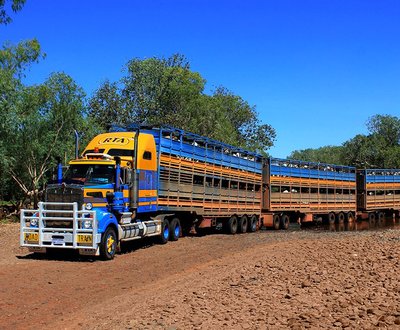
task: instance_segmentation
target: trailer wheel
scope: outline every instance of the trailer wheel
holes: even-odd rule
[[[330,212],[328,215],[328,221],[330,225],[335,224],[335,214],[334,212]]]
[[[345,216],[343,212],[341,212],[337,214],[337,223],[340,224],[344,224],[345,218]]]
[[[273,217],[273,227],[275,230],[279,230],[280,226],[280,221],[281,223],[280,216],[278,214],[274,214]]]
[[[376,225],[376,214],[373,212],[372,212],[368,214],[368,218],[369,224],[372,228],[373,227]]]
[[[236,234],[238,227],[238,220],[237,216],[233,215],[228,221],[227,224],[227,232],[230,234]]]
[[[114,228],[110,227],[108,227],[102,237],[100,245],[100,254],[102,259],[105,260],[110,260],[114,258],[116,252],[117,244],[117,237]]]
[[[385,219],[385,213],[381,211],[381,212],[378,213],[378,226],[380,227],[384,225]]]
[[[180,222],[178,218],[173,218],[170,223],[170,228],[169,239],[172,241],[177,241],[179,238],[181,234],[181,227]]]
[[[289,216],[286,214],[284,214],[281,218],[280,228],[286,230],[289,228],[290,220]]]
[[[258,216],[254,215],[250,218],[249,222],[248,231],[251,232],[255,232],[257,229],[257,217]]]
[[[239,224],[238,228],[240,233],[245,233],[247,232],[248,224],[248,219],[246,215],[244,215],[240,218],[239,223]]]
[[[161,244],[166,244],[168,241],[170,234],[170,227],[169,222],[167,219],[163,219],[163,221],[160,235],[158,237],[158,243]]]
[[[354,214],[352,212],[348,212],[346,218],[348,223],[353,223],[355,220]]]

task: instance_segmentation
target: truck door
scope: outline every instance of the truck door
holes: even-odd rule
[[[138,198],[138,206],[137,211],[138,213],[145,212],[151,212],[156,211],[157,207],[158,194],[157,187],[158,178],[157,167],[157,156],[154,138],[153,135],[141,133],[139,136],[137,158],[137,169],[139,173]]]

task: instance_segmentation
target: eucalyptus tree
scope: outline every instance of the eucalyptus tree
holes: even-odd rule
[[[273,145],[276,136],[275,131],[271,126],[260,122],[255,106],[250,106],[248,102],[239,96],[222,87],[217,88],[211,95],[205,93],[205,79],[197,72],[192,71],[189,63],[183,55],[175,54],[168,58],[133,59],[128,62],[124,70],[124,75],[119,82],[106,82],[102,84],[89,101],[89,116],[105,130],[109,124],[115,123],[123,125],[133,122],[155,125],[169,125],[220,140],[227,143],[264,152]]]
[[[5,0],[0,0],[0,24],[4,24],[4,25],[8,24],[12,22],[12,19],[10,15],[10,10],[15,13],[21,10],[24,5],[26,1],[27,0],[13,0],[9,1]]]
[[[61,156],[65,160],[70,159],[74,153],[74,129],[82,131],[86,129],[85,113],[86,109],[84,101],[85,95],[81,87],[76,84],[71,77],[63,73],[53,73],[43,84],[25,87],[21,93],[19,105],[17,111],[17,116],[14,120],[16,127],[13,136],[13,142],[9,148],[9,156],[12,160],[9,164],[7,171],[24,197],[31,196],[36,205],[39,193],[44,184],[49,178],[57,156]]]
[[[41,51],[40,45],[36,39],[24,41],[16,45],[5,44],[0,51],[0,151],[0,199],[7,197],[8,199],[15,195],[15,191],[9,171],[12,165],[15,163],[12,148],[16,146],[15,133],[18,129],[19,107],[22,101],[21,97],[24,89],[25,88],[21,81],[27,69],[45,55]]]

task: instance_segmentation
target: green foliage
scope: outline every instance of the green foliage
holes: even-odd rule
[[[84,124],[85,107],[84,102],[85,95],[80,87],[76,85],[72,78],[63,73],[55,73],[50,76],[44,84],[24,88],[21,91],[20,102],[17,109],[16,128],[13,133],[12,140],[8,141],[8,156],[9,162],[8,173],[18,185],[22,193],[26,195],[31,195],[36,199],[41,186],[49,179],[50,170],[55,164],[54,160],[56,156],[61,156],[66,159],[72,158],[74,149],[74,138],[73,129],[83,130]]]
[[[400,119],[394,116],[388,115],[376,115],[371,117],[367,123],[367,127],[372,136],[379,136],[383,138],[383,142],[385,146],[392,147],[399,145],[400,141]]]
[[[38,62],[41,57],[45,57],[41,50],[41,47],[37,39],[33,39],[31,40],[23,41],[17,44],[16,46],[8,44],[5,44],[0,52],[0,67],[2,70],[15,78],[21,78],[25,70],[33,63]]]
[[[152,58],[145,60],[134,59],[128,62],[127,67],[127,76],[123,77],[122,81],[123,85],[122,94],[126,111],[127,111],[129,118],[136,122],[147,122],[155,125],[164,124],[174,124],[178,127],[182,127],[182,124],[187,121],[188,105],[200,95],[203,91],[205,82],[198,73],[190,71],[189,64],[182,55],[174,55],[167,59],[162,59]]]
[[[364,135],[360,134],[349,140],[344,142],[342,146],[329,146],[316,149],[309,149],[291,152],[290,158],[311,161],[318,161],[330,163],[355,166],[359,168],[400,168],[400,119],[394,116],[388,115],[375,115],[368,120],[367,127],[370,133],[369,135]]]
[[[367,127],[370,133],[369,135],[358,135],[343,144],[345,151],[345,155],[344,159],[349,164],[362,168],[377,168],[400,167],[400,158],[395,156],[398,155],[400,146],[400,119],[394,116],[388,115],[375,115],[368,120]]]
[[[382,167],[391,168],[400,168],[400,145],[398,145],[396,146],[387,148],[385,151],[384,156],[384,163]]]
[[[16,46],[10,45],[4,46],[0,52],[0,134],[2,138],[0,142],[0,198],[15,199],[21,200],[27,196],[33,196],[36,202],[39,190],[51,173],[50,169],[54,164],[54,156],[61,156],[67,160],[73,155],[74,137],[73,130],[90,131],[84,119],[86,115],[85,95],[80,87],[76,85],[72,78],[62,73],[56,73],[51,75],[44,84],[27,87],[23,85],[21,81],[27,68],[44,56],[37,40],[23,41]]]
[[[325,146],[315,149],[309,148],[304,150],[300,150],[294,151],[290,154],[289,158],[306,161],[334,164],[343,165],[343,156],[344,148],[340,146]]]
[[[123,103],[117,84],[106,81],[100,87],[96,92],[89,102],[90,116],[98,125],[104,129],[112,123],[123,125],[131,119],[127,118],[130,114],[125,113],[123,107]]]
[[[21,10],[24,5],[26,1],[27,0],[12,0],[11,3],[9,1],[5,0],[0,0],[0,25],[2,24],[6,25],[12,22],[11,16],[10,18],[9,13],[10,9],[15,13]]]
[[[15,143],[15,133],[19,128],[19,108],[21,104],[24,87],[21,81],[25,71],[31,63],[37,62],[43,55],[39,44],[36,39],[22,42],[15,46],[10,45],[4,46],[0,51],[0,136],[2,137],[0,141],[0,198],[5,195],[9,196],[16,195],[18,190],[14,189],[12,179],[9,174],[9,170],[13,163],[13,159],[12,148]]]
[[[224,142],[262,152],[272,146],[275,138],[275,131],[270,125],[261,125],[254,107],[250,106],[245,100],[222,87],[217,88],[213,95],[204,94],[205,81],[199,73],[191,71],[188,62],[183,55],[176,54],[168,58],[133,59],[127,63],[126,74],[118,83],[105,82],[96,92],[90,100],[89,116],[100,126],[104,128],[113,123],[123,125],[134,122],[156,125],[169,125],[220,140]]]

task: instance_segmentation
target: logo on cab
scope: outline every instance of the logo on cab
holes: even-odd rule
[[[104,138],[98,142],[99,145],[106,144],[113,144],[126,145],[129,143],[129,139],[128,138],[112,137],[107,137],[105,138]]]

